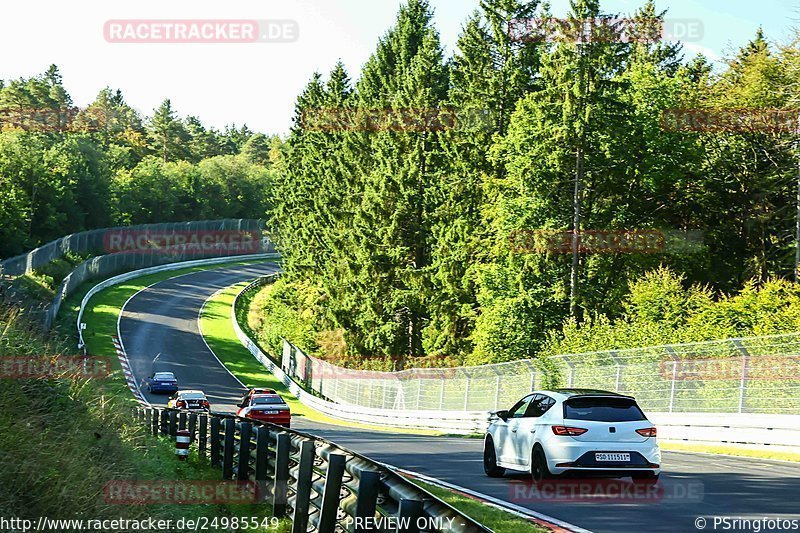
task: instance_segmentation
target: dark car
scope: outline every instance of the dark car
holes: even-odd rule
[[[178,392],[179,388],[177,380],[175,376],[172,372],[156,372],[147,378],[147,390],[151,393],[158,393],[173,394]]]

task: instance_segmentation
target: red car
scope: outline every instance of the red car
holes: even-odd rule
[[[242,398],[239,406],[241,407],[241,404],[246,404],[252,396],[257,395],[270,394],[274,395],[279,393],[273,389],[267,388],[254,387],[250,387],[247,392]]]
[[[262,422],[270,423],[290,428],[291,422],[291,413],[289,407],[280,395],[276,394],[253,394],[245,399],[239,406],[236,416]]]

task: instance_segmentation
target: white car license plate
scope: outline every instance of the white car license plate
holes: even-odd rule
[[[630,454],[626,453],[596,453],[595,455],[596,461],[601,462],[630,462]]]
[[[277,415],[278,413],[278,411],[264,411],[265,414],[270,415]]]

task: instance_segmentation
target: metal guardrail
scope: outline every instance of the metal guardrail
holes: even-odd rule
[[[0,276],[18,276],[26,274],[57,259],[62,258],[67,252],[82,253],[103,254],[105,245],[104,238],[109,232],[120,231],[132,231],[162,233],[172,233],[186,231],[259,230],[265,228],[265,221],[253,219],[222,219],[218,220],[147,224],[123,227],[104,228],[71,234],[52,241],[26,253],[0,261]]]
[[[135,420],[144,425],[152,435],[176,437],[178,431],[187,430],[198,454],[222,470],[223,479],[255,483],[257,496],[263,504],[271,506],[272,517],[292,517],[292,533],[351,531],[390,531],[386,529],[364,528],[364,518],[394,517],[406,519],[409,527],[402,530],[412,532],[420,531],[418,524],[441,524],[446,527],[426,529],[459,533],[487,532],[491,530],[412,483],[388,467],[320,438],[275,425],[246,420],[231,415],[189,413],[167,408],[135,407],[133,411]]]
[[[271,373],[279,380],[305,405],[321,413],[341,420],[385,426],[441,431],[456,434],[475,434],[485,432],[490,416],[488,411],[426,411],[372,408],[337,403],[311,393],[283,369],[272,357],[267,355],[241,328],[236,317],[236,309],[241,296],[279,275],[271,274],[252,283],[236,296],[231,309],[231,321],[237,337],[246,349]]]

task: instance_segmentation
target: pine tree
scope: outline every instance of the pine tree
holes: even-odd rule
[[[164,162],[179,160],[184,158],[187,154],[184,143],[188,140],[188,135],[184,127],[173,108],[170,100],[166,99],[162,103],[155,111],[150,123],[149,132],[150,138],[153,145],[157,152]]]
[[[495,136],[504,136],[517,101],[524,95],[537,87],[539,54],[536,43],[526,42],[513,33],[514,26],[529,21],[536,15],[538,1],[500,0],[485,0],[468,21],[458,41],[458,49],[452,62],[451,83],[447,105],[456,110],[462,126],[446,133],[443,145],[448,157],[449,170],[442,178],[442,201],[437,211],[433,277],[438,296],[433,304],[432,320],[426,331],[426,351],[464,357],[472,348],[469,338],[473,330],[477,304],[472,271],[481,258],[485,236],[481,207],[486,201],[482,193],[488,181],[501,179],[506,174],[502,162],[492,158],[487,148],[493,144]]]

